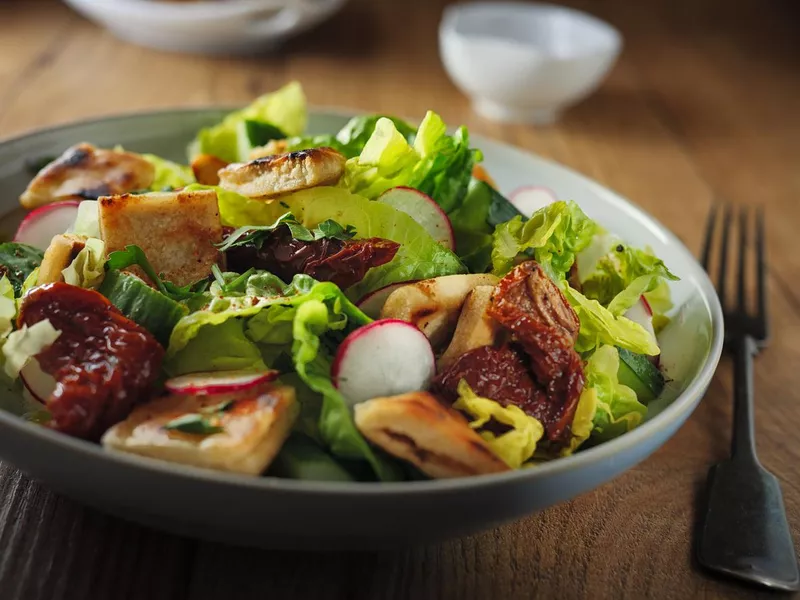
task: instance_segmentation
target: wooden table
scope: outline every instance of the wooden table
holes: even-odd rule
[[[774,343],[756,365],[758,447],[763,463],[781,479],[795,538],[800,534],[800,351],[800,113],[800,49],[796,0],[661,0],[572,0],[568,3],[593,12],[619,26],[626,39],[624,55],[601,90],[549,129],[497,125],[479,119],[447,79],[438,60],[436,33],[441,4],[433,0],[354,0],[334,22],[290,44],[285,53],[261,59],[212,59],[159,53],[120,43],[56,2],[6,1],[0,4],[0,137],[76,119],[156,107],[241,103],[292,78],[301,79],[312,103],[420,117],[431,107],[451,123],[458,123],[569,165],[641,204],[694,248],[699,248],[704,218],[712,200],[767,205]],[[692,562],[692,526],[697,498],[709,465],[727,455],[731,409],[731,368],[725,360],[700,407],[672,441],[648,461],[603,488],[518,523],[468,539],[394,554],[362,554],[319,557],[237,549],[170,536],[103,515],[49,492],[9,466],[0,466],[0,598],[129,598],[138,599],[265,598],[539,598],[750,597],[753,591],[703,576]]]

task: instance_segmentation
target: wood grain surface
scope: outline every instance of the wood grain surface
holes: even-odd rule
[[[213,59],[155,52],[121,43],[55,1],[7,0],[0,3],[0,137],[77,119],[149,108],[243,102],[292,78],[303,82],[311,103],[419,117],[432,107],[448,121],[534,151],[580,171],[639,203],[695,249],[699,248],[703,221],[712,200],[766,205],[774,343],[756,362],[758,448],[763,463],[780,478],[795,539],[800,538],[800,443],[800,252],[800,12],[796,0],[570,0],[566,3],[592,12],[618,26],[625,38],[624,55],[602,88],[551,128],[500,126],[479,119],[447,79],[438,60],[436,33],[443,2],[436,0],[352,0],[340,16],[272,56],[243,59]],[[484,535],[399,553],[319,555],[264,552],[226,547],[166,535],[102,515],[49,492],[9,466],[0,466],[0,598],[238,599],[565,598],[751,598],[760,592],[704,576],[693,563],[691,542],[696,502],[709,466],[728,453],[732,371],[726,359],[696,413],[661,452],[617,480],[575,500]]]

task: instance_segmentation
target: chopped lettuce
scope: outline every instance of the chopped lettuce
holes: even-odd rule
[[[5,358],[4,370],[6,375],[12,379],[17,379],[20,371],[30,359],[49,346],[58,338],[61,332],[53,327],[48,318],[29,326],[25,325],[9,334],[2,347],[2,351]]]
[[[330,218],[343,226],[353,226],[358,238],[380,237],[402,244],[392,262],[369,270],[361,282],[347,290],[348,296],[356,299],[389,284],[466,272],[466,268],[455,254],[438,243],[410,216],[385,204],[371,201],[340,188],[322,186],[287,195],[274,202],[256,201],[225,190],[217,189],[221,216],[224,224],[236,226],[272,224],[288,211],[306,228],[313,228]]]
[[[0,279],[0,339],[5,339],[13,328],[13,323],[17,310],[15,299],[14,290],[7,276],[3,275]]]
[[[519,216],[497,226],[495,230],[491,257],[494,275],[503,276],[513,268],[519,257],[529,258],[532,252],[534,257],[548,275],[555,281],[565,280],[567,275],[575,261],[576,255],[590,244],[598,226],[587,217],[575,202],[558,201],[551,204],[535,212],[527,222]]]
[[[448,213],[458,208],[466,196],[473,165],[480,157],[480,153],[469,147],[469,137],[465,128],[459,128],[453,136],[447,135],[446,126],[437,114],[429,111],[419,127],[412,146],[405,136],[389,118],[378,118],[372,133],[359,156],[349,159],[346,165],[345,175],[340,184],[359,194],[371,199],[377,198],[383,192],[396,186],[408,186],[418,189],[430,196]]]
[[[642,250],[615,241],[607,252],[596,262],[592,271],[587,274],[581,274],[583,291],[587,297],[596,300],[606,307],[615,315],[620,315],[636,303],[642,295],[652,292],[667,280],[678,280],[676,276],[671,273],[662,260],[655,256],[649,248]],[[668,287],[660,290],[658,300],[669,300]],[[660,301],[659,308],[665,312],[671,307]]]
[[[306,99],[299,83],[292,82],[272,93],[261,96],[246,108],[227,115],[221,123],[209,128],[202,129],[189,147],[188,151],[190,160],[200,154],[210,154],[228,162],[244,162],[248,157],[244,151],[251,145],[247,141],[240,138],[247,133],[247,128],[242,126],[246,121],[265,123],[278,128],[288,136],[299,136],[304,132],[307,122]]]
[[[512,468],[519,468],[534,455],[538,441],[544,436],[544,428],[538,420],[528,415],[515,405],[504,407],[494,400],[477,396],[464,379],[457,384],[459,397],[452,407],[467,413],[473,419],[470,423],[471,429],[480,429],[492,419],[510,428],[507,432],[497,435],[489,431],[478,431],[496,455]]]
[[[97,289],[102,282],[105,275],[105,244],[101,239],[93,238],[87,238],[84,247],[75,258],[62,272],[65,282],[71,285],[91,289]]]
[[[68,232],[91,238],[101,238],[99,223],[98,201],[94,200],[85,200],[80,202],[75,220]]]
[[[246,337],[244,332],[245,322],[238,318],[229,318],[215,325],[207,323],[197,329],[196,333],[183,349],[172,357],[169,362],[169,372],[175,375],[198,372],[233,370],[263,370],[267,368],[258,347]]]
[[[154,191],[171,190],[181,188],[191,184],[196,181],[191,167],[172,162],[152,154],[144,154],[141,156],[155,167],[155,173],[154,180],[150,188]]]
[[[593,439],[604,441],[618,436],[638,426],[647,414],[647,407],[638,401],[636,394],[631,388],[619,383],[617,376],[619,368],[619,355],[616,347],[605,345],[597,349],[588,360],[585,370],[586,383],[577,407],[579,412],[593,413],[592,419],[593,427],[591,433]]]
[[[575,347],[577,351],[583,353],[588,352],[603,344],[615,345],[637,353],[653,356],[660,354],[660,350],[654,337],[640,325],[622,316],[616,316],[595,300],[589,299],[569,285],[563,285],[562,291],[580,319],[580,331]]]

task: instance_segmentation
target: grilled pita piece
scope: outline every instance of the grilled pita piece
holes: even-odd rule
[[[397,396],[372,399],[355,406],[355,422],[360,432],[370,441],[396,457],[409,461],[426,474],[435,478],[451,478],[508,471],[509,467],[495,455],[485,441],[469,427],[465,419],[456,411],[446,408],[433,396],[426,392],[413,392]]]
[[[417,326],[429,339],[435,348],[444,344],[449,338],[457,324],[462,307],[470,291],[477,286],[493,286],[500,280],[491,274],[477,274],[475,275],[449,275],[426,280],[400,287],[389,295],[380,313],[382,319],[393,318],[407,321]]]
[[[258,158],[247,163],[234,163],[219,171],[220,185],[223,189],[229,190],[251,198],[267,198],[319,186],[336,184],[344,173],[345,157],[331,148],[323,147]]]
[[[232,398],[228,407],[222,399],[226,395],[194,396],[175,395],[159,398],[135,409],[128,418],[109,429],[102,438],[102,443],[106,448],[204,468],[255,475],[261,474],[271,462],[288,436],[298,412],[294,389],[287,386],[276,386],[244,397]],[[205,419],[197,433],[190,433],[191,426],[185,426],[181,429],[169,429],[180,419]]]
[[[194,159],[191,164],[191,168],[197,182],[202,185],[217,186],[220,180],[218,173],[220,169],[224,168],[230,164],[212,155],[206,154],[201,154]]]
[[[215,244],[222,241],[222,231],[216,193],[211,190],[197,191],[158,192],[139,195],[125,195],[102,197],[99,201],[99,220],[101,236],[106,245],[106,253],[125,249],[126,245],[136,245],[142,248],[156,272],[163,275],[165,279],[181,286],[195,282],[209,275],[212,265],[220,261],[220,255]],[[131,271],[146,280],[147,276],[136,266]]]
[[[21,206],[29,209],[56,201],[79,200],[107,195],[121,194],[151,188],[155,174],[154,166],[138,154],[123,151],[99,149],[88,143],[82,143],[68,149],[58,158],[43,168],[33,179],[20,197]]]
[[[487,310],[491,304],[492,294],[495,287],[481,285],[474,288],[470,291],[463,305],[452,340],[438,362],[439,369],[445,368],[465,352],[484,346],[490,346],[494,344],[502,328],[497,322],[488,315]]]
[[[63,281],[62,271],[68,267],[85,246],[86,237],[72,234],[62,234],[54,236],[44,255],[38,274],[37,285],[60,282]]]

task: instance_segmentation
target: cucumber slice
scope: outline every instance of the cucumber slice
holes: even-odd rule
[[[269,123],[251,120],[243,120],[237,126],[237,133],[238,153],[240,160],[245,161],[253,148],[264,145],[273,140],[286,138],[286,136],[280,129]]]
[[[171,299],[145,284],[141,279],[133,275],[116,270],[107,272],[104,280],[98,291],[103,295],[126,316],[151,332],[162,345],[168,345],[170,334],[179,320],[188,313],[187,307]]]
[[[620,359],[618,374],[619,382],[629,387],[635,391],[640,402],[646,404],[660,395],[665,385],[665,379],[661,372],[645,355],[634,353],[622,348],[618,348]]]

